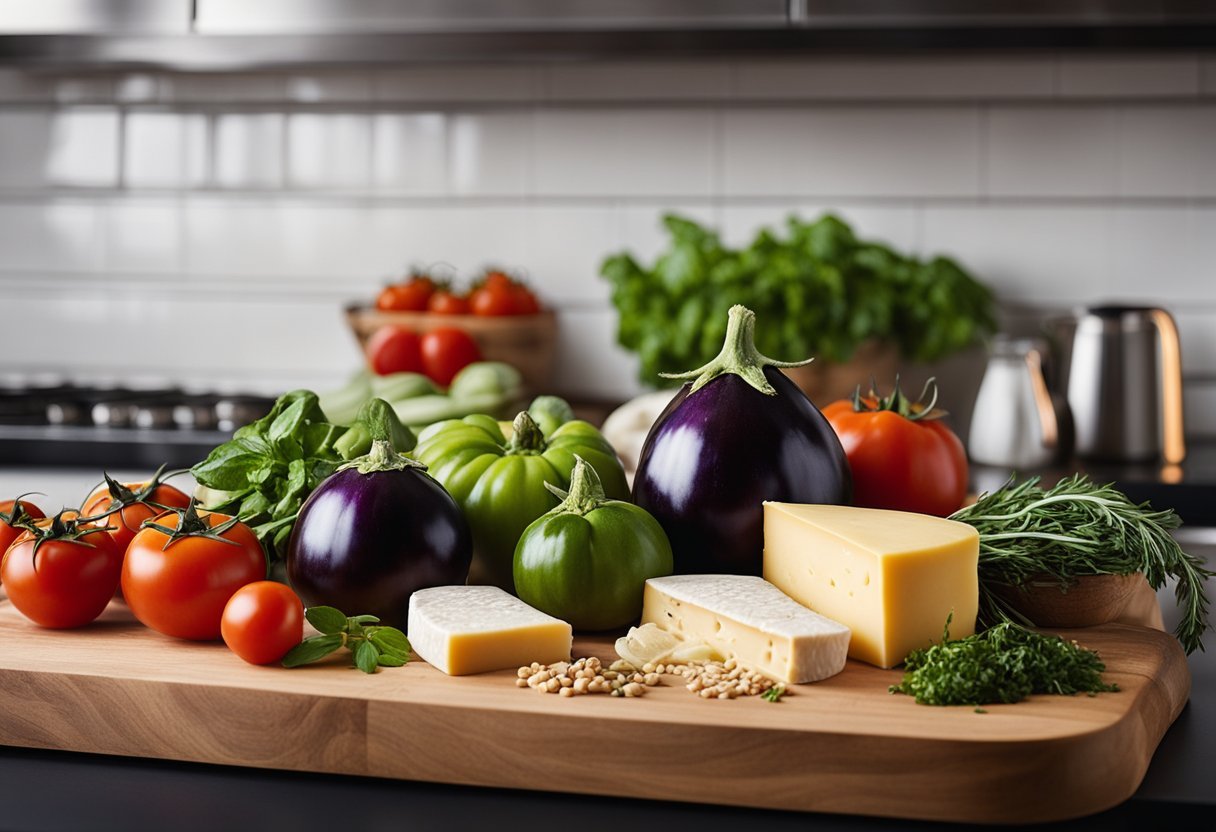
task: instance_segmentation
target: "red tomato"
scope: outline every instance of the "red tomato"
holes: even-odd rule
[[[539,312],[540,308],[538,300],[534,293],[527,287],[521,284],[516,284],[513,290],[515,313],[520,315],[535,314]]]
[[[20,527],[15,527],[12,523],[24,520],[36,520],[46,517],[41,509],[33,503],[23,500],[0,501],[0,557],[23,531]]]
[[[0,562],[0,578],[12,603],[22,614],[43,627],[64,628],[80,627],[96,619],[114,596],[122,569],[123,554],[108,533],[90,526],[78,526],[70,514],[62,514],[53,521],[39,521],[39,532],[24,531],[8,549]]]
[[[143,522],[164,512],[151,503],[180,509],[186,507],[190,500],[189,496],[174,486],[153,481],[101,485],[86,498],[81,510],[81,517],[94,517],[104,514],[108,515],[90,524],[99,527],[110,527],[110,535],[124,553]]]
[[[248,663],[262,665],[278,662],[303,639],[304,608],[300,599],[290,588],[280,582],[265,580],[246,584],[234,593],[224,608],[221,620],[221,633],[224,641],[231,650]]]
[[[471,309],[467,298],[447,290],[439,290],[432,295],[428,304],[428,311],[437,314],[469,314]]]
[[[470,308],[473,314],[483,316],[502,316],[514,314],[516,302],[511,284],[498,282],[492,283],[488,281],[473,291],[469,298]]]
[[[464,331],[453,327],[439,327],[425,334],[422,338],[421,348],[424,371],[436,384],[446,387],[450,384],[453,377],[468,364],[481,360],[481,353],[476,341]]]
[[[183,511],[163,513],[153,520],[156,524],[177,532],[172,538],[154,526],[145,526],[132,540],[122,566],[121,588],[128,606],[141,623],[161,633],[183,639],[212,640],[221,638],[221,620],[225,606],[235,592],[246,584],[266,579],[266,566],[263,550],[251,529],[240,521],[228,527],[215,540],[212,529],[233,519],[218,513],[196,513],[190,508]]]
[[[838,400],[824,408],[823,413],[838,435],[851,467],[855,506],[915,512],[945,517],[961,508],[966,497],[969,471],[965,450],[958,436],[932,412],[932,406],[909,405],[902,396],[882,399],[872,391],[870,396],[859,400],[860,410],[850,400]],[[936,402],[936,387],[932,394]]]
[[[376,308],[387,311],[424,311],[435,288],[433,281],[429,278],[424,276],[414,276],[405,282],[386,286],[378,295],[376,301]]]
[[[420,335],[410,330],[396,325],[386,325],[373,332],[366,345],[366,353],[370,369],[378,375],[386,375],[397,372],[424,372]]]

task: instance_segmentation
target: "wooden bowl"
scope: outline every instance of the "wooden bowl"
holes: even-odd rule
[[[385,311],[370,306],[355,303],[345,309],[347,322],[363,350],[371,335],[382,326],[391,324],[401,326],[421,334],[440,327],[454,327],[465,331],[477,342],[484,360],[499,361],[510,364],[520,370],[527,393],[534,394],[550,391],[554,373],[558,330],[555,311],[546,310],[530,315],[508,316],[446,315],[421,312]]]
[[[1077,628],[1100,625],[1116,620],[1124,611],[1136,590],[1145,583],[1143,575],[1137,573],[1130,575],[1092,575],[1080,576],[1066,588],[1062,589],[1059,582],[1046,577],[1028,581],[1020,586],[1003,586],[992,589],[996,595],[1039,627]]]

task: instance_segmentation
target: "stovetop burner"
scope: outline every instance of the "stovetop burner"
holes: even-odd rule
[[[144,389],[51,384],[40,386],[0,388],[0,464],[123,466],[154,466],[186,467],[200,461],[211,448],[230,438],[235,429],[268,413],[273,404],[273,397],[248,394],[195,393],[172,387]]]

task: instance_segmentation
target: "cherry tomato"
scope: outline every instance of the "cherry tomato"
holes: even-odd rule
[[[540,308],[538,300],[534,293],[527,287],[521,284],[516,284],[513,289],[513,294],[515,313],[520,315],[535,314],[539,312]]]
[[[432,295],[428,304],[428,311],[437,314],[470,314],[469,299],[448,290],[439,290]]]
[[[370,369],[378,375],[385,375],[397,372],[424,372],[420,336],[411,330],[395,325],[385,325],[375,331],[368,340],[365,349]]]
[[[121,588],[128,606],[141,623],[165,635],[194,640],[213,640],[221,637],[221,621],[225,605],[236,591],[247,584],[266,579],[266,566],[263,550],[251,529],[240,521],[226,526],[233,518],[217,513],[196,512],[192,506],[184,510],[159,515],[152,522],[175,533],[171,536],[152,525],[145,526],[132,540],[122,566]]]
[[[376,308],[387,311],[423,311],[427,309],[428,301],[435,289],[434,283],[430,278],[423,276],[414,276],[405,282],[390,285],[381,290],[376,300]]]
[[[70,628],[83,626],[97,618],[110,602],[118,586],[123,562],[123,553],[108,533],[91,526],[78,526],[71,514],[65,513],[52,520],[40,520],[38,532],[23,531],[6,551],[0,564],[0,578],[13,605],[24,615],[41,626],[51,628]]]
[[[891,397],[881,398],[873,390],[868,397],[832,402],[822,412],[838,435],[849,462],[853,479],[854,505],[946,516],[961,508],[966,496],[969,472],[967,458],[962,442],[933,409],[937,389],[931,380],[933,399],[928,406],[912,405],[896,391]]]
[[[502,316],[514,314],[516,302],[511,284],[498,282],[494,283],[487,281],[471,293],[469,300],[470,308],[473,314],[483,316]]]
[[[224,641],[231,650],[248,663],[262,665],[278,662],[303,639],[304,608],[300,599],[289,587],[276,581],[263,580],[247,584],[234,593],[224,608],[221,620],[221,633]]]
[[[45,518],[44,514],[40,508],[31,502],[23,500],[0,501],[0,557],[22,532],[21,528],[11,525],[18,520],[35,520]]]
[[[421,344],[422,358],[425,374],[440,386],[448,386],[455,375],[468,364],[481,360],[481,353],[476,341],[467,333],[460,329],[452,327],[439,327],[423,335]]]
[[[188,495],[172,485],[150,481],[116,484],[112,480],[93,491],[86,499],[81,509],[81,517],[94,517],[104,514],[108,514],[91,524],[98,527],[110,527],[110,534],[121,549],[124,553],[143,522],[160,514],[165,510],[152,504],[184,509],[190,500]]]

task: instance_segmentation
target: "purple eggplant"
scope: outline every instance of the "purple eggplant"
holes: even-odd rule
[[[852,497],[852,479],[846,455],[831,425],[803,392],[777,368],[807,364],[775,361],[760,354],[754,344],[755,314],[744,306],[731,307],[724,348],[718,356],[699,370],[669,377],[688,380],[651,427],[643,446],[633,485],[633,501],[656,518],[667,534],[673,549],[675,573],[762,574],[763,530],[763,501],[849,505]]]
[[[391,439],[391,411],[386,403],[376,398],[365,406],[359,421],[369,427],[374,441],[368,454],[348,463],[321,483],[302,505],[290,539],[286,561],[288,582],[307,606],[328,605],[351,615],[372,614],[388,625],[405,628],[410,595],[419,588],[466,583],[472,557],[471,532],[458,505],[441,485],[425,473],[424,465],[395,452]]]

